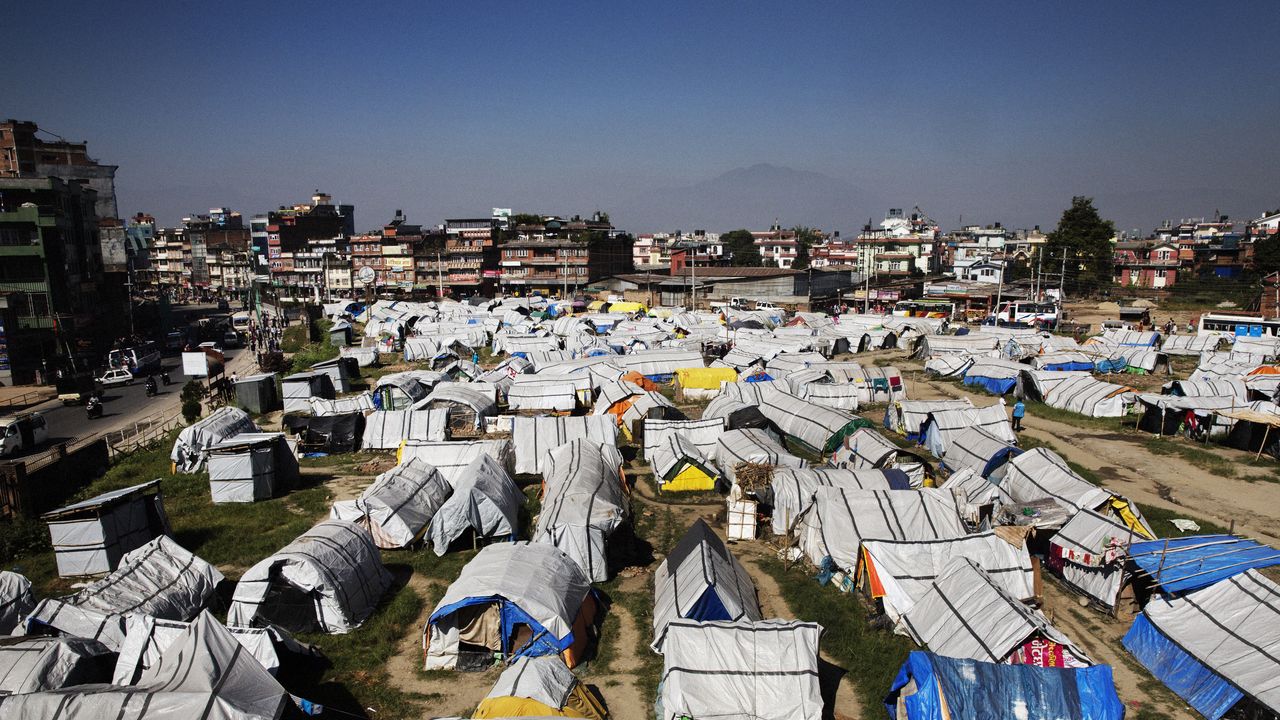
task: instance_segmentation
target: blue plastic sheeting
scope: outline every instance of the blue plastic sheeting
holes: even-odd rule
[[[1016,386],[1017,378],[993,378],[970,375],[966,375],[963,379],[964,385],[976,385],[980,386],[989,392],[998,395],[1003,395],[1009,392]]]
[[[882,470],[891,490],[911,490],[910,478],[903,470],[895,468],[886,468]]]
[[[1209,720],[1217,720],[1243,698],[1243,693],[1174,643],[1154,626],[1143,613],[1138,615],[1129,631],[1122,640],[1125,647],[1150,671],[1168,687]]]
[[[1205,587],[1248,570],[1280,565],[1280,551],[1252,540],[1229,535],[1200,535],[1132,543],[1129,552],[1132,560],[1168,593],[1177,593]]]
[[[714,587],[707,587],[699,599],[684,617],[707,622],[733,619],[720,598]]]
[[[985,478],[989,477],[993,472],[1014,457],[1021,454],[1023,451],[1016,447],[1005,447],[996,453],[989,459],[982,472],[981,476]]]
[[[1122,357],[1115,358],[1098,361],[1095,365],[1095,370],[1100,373],[1118,373],[1122,372],[1128,367],[1128,363],[1126,359]]]
[[[742,380],[745,382],[751,383],[773,381],[773,377],[766,373],[762,372],[748,376]]]
[[[1079,669],[1043,668],[1027,665],[1010,665],[947,657],[913,650],[900,670],[884,702],[891,718],[895,718],[900,690],[914,678],[918,689],[904,701],[908,720],[976,720],[990,718],[1005,718],[1097,720],[1122,720],[1125,710],[1116,693],[1110,666],[1100,665]]]
[[[498,603],[501,621],[501,628],[503,647],[501,652],[508,657],[553,655],[561,653],[573,644],[574,636],[571,629],[564,638],[556,638],[544,627],[517,605],[500,596],[477,596],[468,598],[441,608],[432,614],[428,624],[435,624],[439,619],[454,613],[465,607],[483,604]],[[513,655],[509,644],[515,634],[515,626],[519,624],[527,625],[532,631],[532,639]]]
[[[1085,371],[1092,372],[1095,368],[1095,364],[1091,362],[1071,362],[1045,364],[1042,369],[1048,371]]]

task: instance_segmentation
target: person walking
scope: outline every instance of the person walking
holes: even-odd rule
[[[1016,432],[1020,432],[1022,428],[1022,420],[1025,414],[1025,406],[1022,400],[1018,399],[1013,407],[1012,420],[1012,429]]]

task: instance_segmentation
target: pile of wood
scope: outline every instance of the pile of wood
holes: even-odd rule
[[[771,486],[774,465],[745,462],[735,466],[736,482],[744,493],[757,493],[762,490],[768,490]]]

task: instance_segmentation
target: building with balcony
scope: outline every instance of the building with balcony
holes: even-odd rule
[[[771,264],[783,269],[790,269],[793,265],[797,256],[799,245],[795,231],[785,230],[776,225],[767,231],[752,231],[751,234],[763,264]]]
[[[455,298],[473,295],[492,296],[501,277],[498,237],[502,230],[503,217],[496,215],[490,218],[457,218],[445,220],[442,237],[432,237],[425,245],[426,249],[435,248],[440,258],[427,258],[428,262],[437,262],[427,270],[436,274],[434,279],[420,277],[420,282],[433,282],[436,290],[443,286],[444,294]]]
[[[1114,261],[1115,265],[1114,282],[1123,286],[1159,289],[1173,286],[1176,282],[1181,264],[1178,243],[1155,239],[1149,240],[1116,243],[1114,247]]]
[[[856,261],[859,271],[874,276],[908,276],[914,274],[930,274],[940,271],[940,233],[938,225],[917,209],[907,216],[902,209],[890,209],[886,217],[876,229],[865,225],[855,242],[861,250]]]
[[[309,203],[303,203],[292,206],[282,206],[274,211],[253,216],[250,223],[251,239],[254,254],[260,258],[260,264],[267,265],[271,259],[279,259],[280,253],[305,250],[309,240],[339,237],[348,237],[354,235],[354,205],[335,205],[331,196],[317,190]]]
[[[639,270],[658,270],[671,268],[673,251],[682,250],[692,254],[690,258],[699,265],[718,264],[724,263],[724,253],[719,233],[697,230],[686,232],[677,230],[673,233],[666,232],[642,234],[637,236],[632,247],[633,266]]]
[[[602,278],[632,271],[632,257],[629,239],[616,238],[591,241],[578,241],[566,239],[518,240],[507,243],[501,247],[501,270],[500,285],[503,291],[523,295],[536,293],[549,296],[568,297],[585,289],[587,285]]]
[[[1002,266],[1006,251],[1016,234],[997,223],[986,227],[974,225],[965,227],[947,234],[940,244],[942,252],[938,265],[943,269],[949,268],[958,278],[969,278],[983,282],[989,281],[984,277],[974,277],[967,268],[982,263],[996,263]]]

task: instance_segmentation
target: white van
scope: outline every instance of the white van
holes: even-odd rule
[[[21,451],[29,450],[47,442],[48,436],[47,422],[40,413],[34,412],[0,418],[0,457],[9,456]]]

